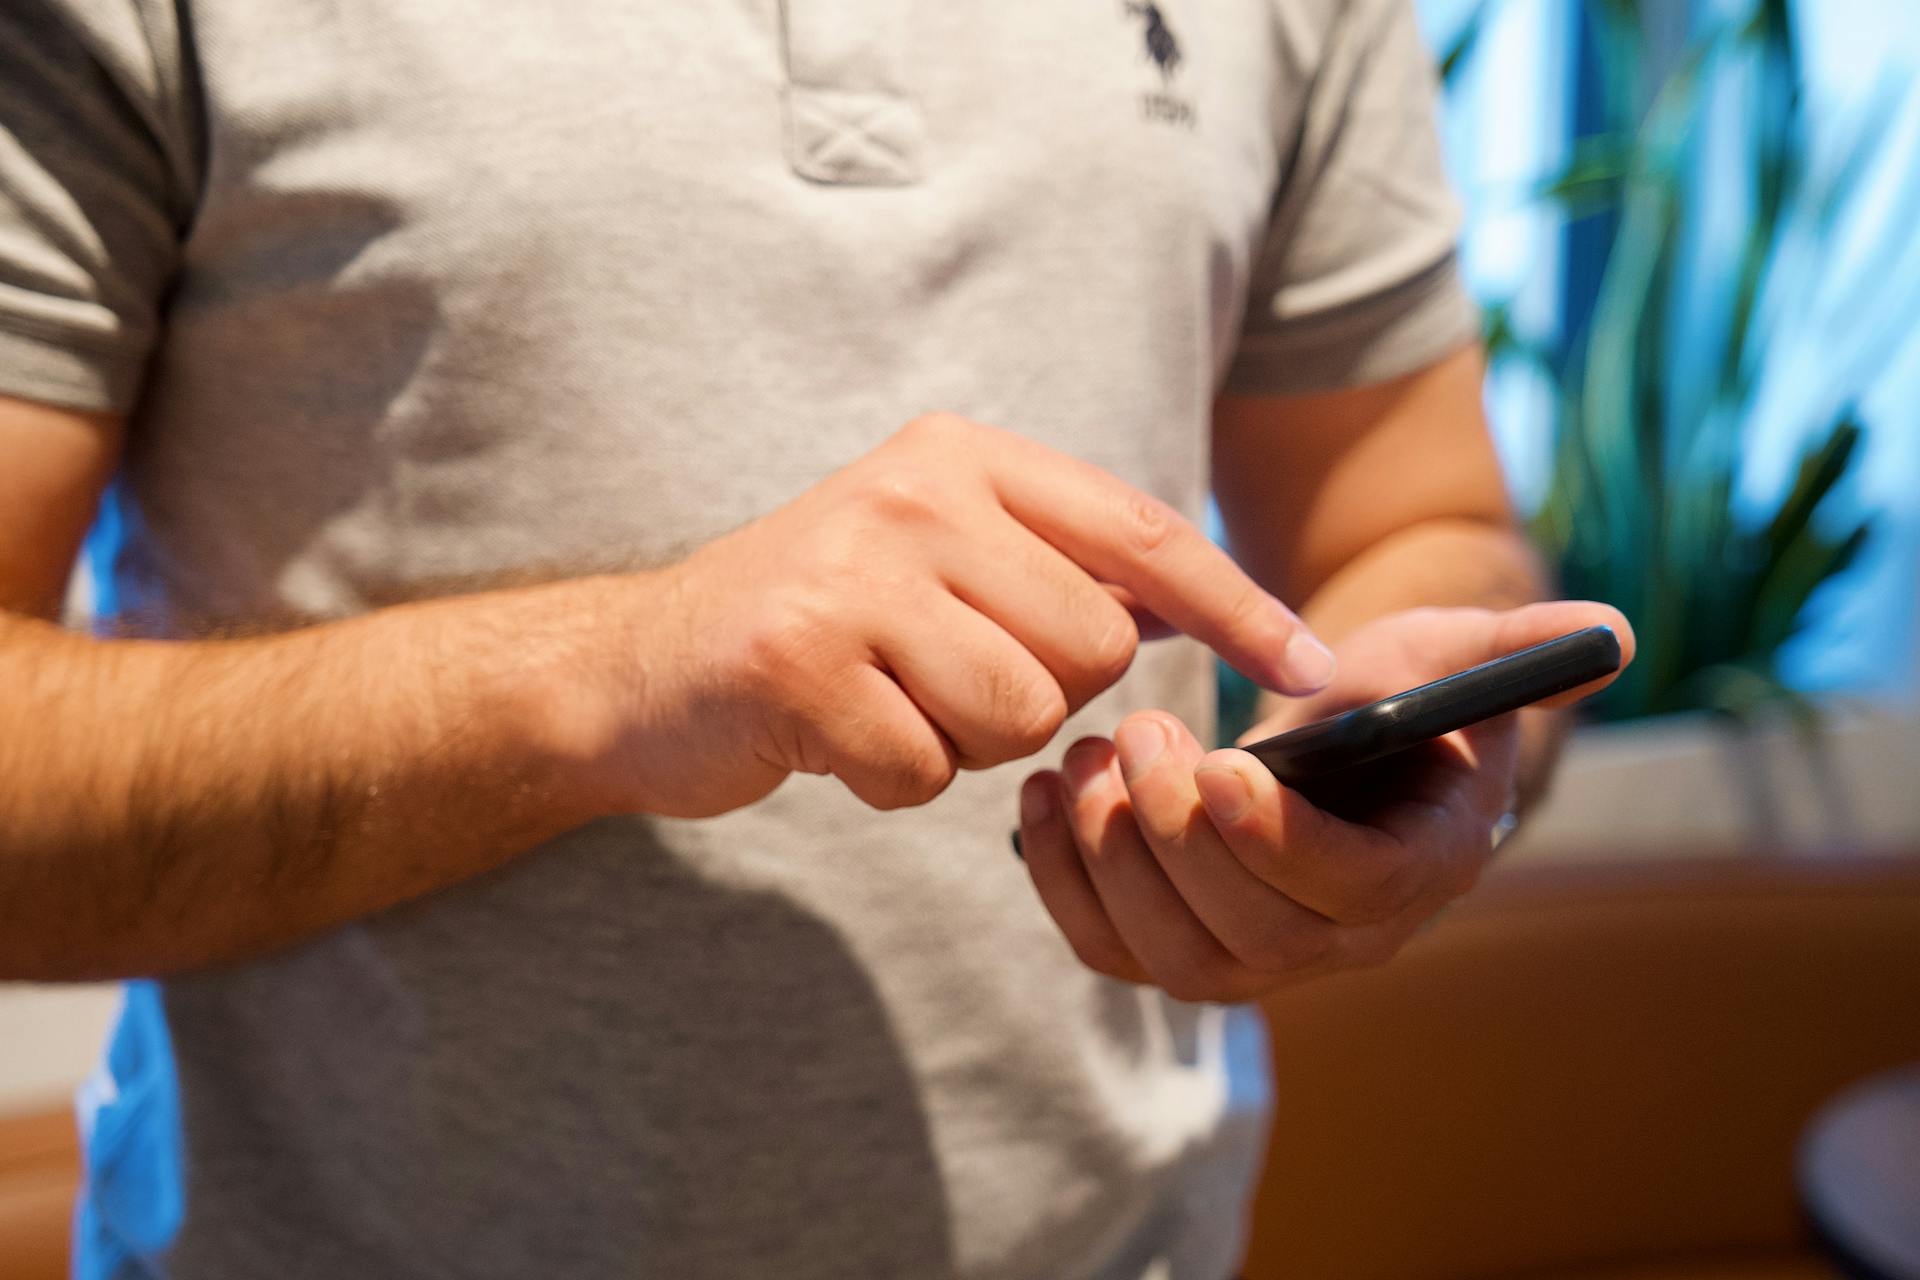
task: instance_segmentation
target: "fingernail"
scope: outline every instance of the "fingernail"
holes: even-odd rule
[[[1335,670],[1335,661],[1333,653],[1303,626],[1294,630],[1284,649],[1281,664],[1289,692],[1310,693],[1324,689],[1332,680]]]
[[[1157,719],[1142,718],[1125,721],[1115,734],[1115,744],[1124,776],[1130,781],[1146,773],[1163,753],[1168,743],[1168,736],[1165,726]]]
[[[1046,778],[1036,777],[1029,779],[1022,787],[1019,804],[1022,822],[1025,826],[1036,827],[1047,820],[1053,812],[1053,789]]]
[[[1091,746],[1076,748],[1070,748],[1063,762],[1063,773],[1068,793],[1075,796],[1083,794],[1103,783],[1107,776],[1107,763],[1102,750]]]
[[[1210,813],[1224,821],[1237,821],[1252,807],[1253,799],[1250,787],[1238,772],[1224,766],[1214,765],[1201,767],[1194,773],[1195,785]]]

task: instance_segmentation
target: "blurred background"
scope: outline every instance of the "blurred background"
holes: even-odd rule
[[[1555,796],[1506,854],[1519,859],[1662,850],[1683,839],[1699,850],[1919,844],[1920,629],[1920,140],[1920,10],[1904,0],[1418,0],[1446,85],[1445,133],[1456,184],[1469,209],[1463,263],[1488,320],[1489,404],[1515,497],[1568,595],[1610,600],[1633,620],[1642,645],[1637,663],[1586,715]],[[1252,690],[1228,672],[1221,691],[1227,731],[1244,723]]]
[[[1556,791],[1510,842],[1489,881],[1386,969],[1319,982],[1270,1001],[1280,1108],[1246,1278],[1711,1277],[1912,1276],[1920,1193],[1920,1054],[1920,235],[1920,7],[1897,0],[1418,0],[1446,86],[1445,134],[1469,218],[1463,261],[1488,318],[1490,404],[1515,494],[1567,593],[1615,602],[1636,624],[1641,657],[1575,733]],[[10,987],[0,1000],[0,1275],[31,1275],[32,1243],[65,1217],[74,1161],[66,1100],[97,1054],[116,997],[110,989]],[[1244,726],[1251,690],[1222,674],[1224,732]]]
[[[1512,853],[1546,855],[1585,843],[1617,853],[1681,839],[1733,848],[1920,844],[1920,724],[1914,711],[1920,666],[1920,274],[1920,10],[1907,0],[1590,0],[1421,0],[1448,85],[1447,140],[1470,215],[1465,264],[1489,315],[1490,399],[1516,495],[1569,594],[1609,599],[1627,611],[1642,639],[1641,661],[1589,715],[1610,727],[1582,737],[1560,795]]]
[[[1610,600],[1630,615],[1642,645],[1633,669],[1583,713],[1552,795],[1522,825],[1481,887],[1385,969],[1315,983],[1268,1001],[1280,1109],[1254,1215],[1247,1279],[1706,1278],[1920,1277],[1920,337],[1920,5],[1893,0],[1418,0],[1445,82],[1448,155],[1469,213],[1463,260],[1487,317],[1490,405],[1515,496],[1566,594]],[[1229,672],[1221,687],[1229,733],[1249,694]]]

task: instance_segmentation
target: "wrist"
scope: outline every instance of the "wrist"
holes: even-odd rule
[[[635,698],[646,665],[631,598],[647,594],[643,575],[584,578],[508,593],[489,614],[490,655],[483,667],[491,689],[480,697],[503,739],[515,745],[528,783],[546,796],[557,822],[565,829],[617,813],[636,811],[633,782],[617,764],[624,756],[631,718],[623,708]]]

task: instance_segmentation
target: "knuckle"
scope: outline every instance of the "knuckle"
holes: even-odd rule
[[[1118,526],[1126,547],[1135,554],[1144,557],[1157,553],[1174,537],[1183,520],[1177,511],[1168,503],[1151,495],[1135,491],[1128,494],[1123,503]]]
[[[1230,624],[1237,633],[1245,633],[1272,626],[1279,611],[1273,608],[1272,597],[1255,583],[1249,580],[1238,588],[1229,609]],[[1280,624],[1279,633],[1275,638],[1276,644],[1282,644],[1299,628],[1296,622],[1283,619]]]
[[[1036,692],[1027,698],[1010,722],[1013,726],[1008,743],[1016,758],[1034,754],[1051,742],[1064,723],[1068,712],[1065,698],[1056,687]]]
[[[952,781],[956,772],[954,764],[944,756],[928,752],[915,755],[902,762],[895,771],[897,804],[888,807],[912,807],[929,803],[945,791]]]
[[[867,798],[870,807],[880,811],[893,811],[913,807],[917,802],[908,796],[897,786],[890,786]]]
[[[1086,654],[1086,674],[1102,690],[1118,681],[1131,665],[1140,644],[1138,627],[1133,618],[1125,609],[1115,604],[1108,613]]]
[[[861,495],[869,511],[884,522],[893,524],[920,525],[936,523],[942,518],[944,507],[935,481],[923,472],[908,468],[890,468],[876,475],[863,487]]]
[[[1058,732],[1068,713],[1065,697],[1053,681],[1042,676],[1032,677],[1021,669],[996,662],[983,663],[976,677],[977,719],[964,736],[968,750],[965,754],[970,767],[983,768],[1034,754],[1046,746]]]
[[[953,445],[967,440],[975,429],[973,423],[958,414],[946,411],[936,411],[919,416],[906,424],[898,434],[904,440],[915,443],[939,446]]]
[[[766,699],[781,705],[813,682],[813,667],[827,640],[819,620],[802,604],[767,615],[749,629],[742,643],[742,679],[747,686]]]

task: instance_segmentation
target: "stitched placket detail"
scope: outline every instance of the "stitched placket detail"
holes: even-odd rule
[[[908,6],[884,0],[872,5],[847,4],[837,0],[781,0],[787,79],[785,94],[785,142],[789,163],[799,175],[816,182],[845,185],[906,185],[920,180],[925,163],[926,133],[920,107],[907,93],[898,67]]]

